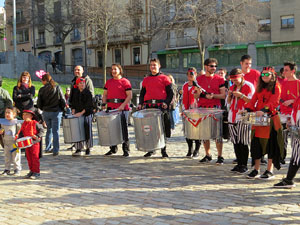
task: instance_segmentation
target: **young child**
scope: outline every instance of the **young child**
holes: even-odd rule
[[[30,136],[33,140],[33,145],[30,147],[26,148],[26,156],[28,163],[29,169],[30,169],[29,173],[25,176],[25,178],[36,179],[40,177],[40,163],[39,159],[40,151],[40,143],[42,136],[44,132],[42,125],[37,122],[37,120],[36,116],[34,112],[30,110],[23,110],[23,119],[24,121],[20,130],[19,134],[16,135],[16,138],[26,137]]]
[[[7,176],[5,175],[10,175],[10,170],[11,164],[13,164],[14,172],[12,175],[18,176],[20,175],[21,167],[21,156],[20,152],[15,146],[15,137],[16,133],[20,130],[21,125],[16,118],[17,112],[16,108],[10,106],[5,109],[5,119],[1,119],[1,126],[0,135],[2,135],[4,148],[5,165],[5,169],[2,173],[2,175]]]

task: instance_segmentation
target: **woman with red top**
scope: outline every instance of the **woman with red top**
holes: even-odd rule
[[[197,86],[198,86],[195,80],[196,78],[197,72],[196,68],[192,67],[188,69],[187,76],[188,81],[184,83],[183,87],[182,88],[182,111],[187,110],[193,108],[197,108],[197,102],[195,98],[194,97],[194,91]],[[199,151],[201,143],[201,141],[199,140],[194,140],[186,138],[186,141],[188,145],[188,152],[186,156],[189,157],[196,157],[199,155]],[[193,146],[193,141],[195,141],[195,149],[194,151],[192,150]]]
[[[108,108],[106,109],[109,110],[117,109],[123,112],[121,115],[121,119],[123,135],[124,141],[122,145],[123,153],[124,158],[129,156],[129,146],[128,131],[128,127],[127,123],[129,112],[129,103],[132,98],[132,89],[131,84],[129,80],[123,77],[123,70],[120,64],[112,64],[111,74],[112,78],[107,81],[104,87],[104,91],[102,101],[103,101],[102,105],[102,109]],[[117,153],[117,146],[110,146],[110,150],[104,155],[111,155]]]
[[[296,78],[296,74],[297,67],[295,63],[293,62],[285,62],[284,65],[283,72],[285,79],[281,84],[280,108],[280,115],[283,127],[284,131],[285,129],[284,136],[284,157],[282,161],[283,165],[285,163],[284,159],[286,158],[287,147],[288,143],[288,134],[286,131],[286,123],[288,118],[290,118],[293,107],[295,100],[299,97],[300,93],[300,81]]]
[[[273,164],[279,171],[280,167],[280,161],[283,156],[283,142],[282,127],[278,113],[277,108],[279,105],[281,91],[279,83],[277,82],[275,72],[273,67],[264,67],[260,77],[258,85],[256,91],[251,100],[245,107],[248,112],[252,111],[256,112],[256,116],[260,117],[266,114],[271,117],[270,126],[252,126],[252,137],[250,150],[252,159],[252,166],[254,163],[254,169],[246,176],[250,179],[253,179],[259,177],[260,163],[260,160],[263,155],[268,154],[268,162],[266,171],[260,176],[261,179],[270,179],[274,178],[273,171]]]
[[[248,171],[247,165],[249,152],[248,145],[250,142],[250,126],[239,121],[239,113],[243,111],[246,103],[250,102],[251,98],[255,91],[253,84],[245,80],[241,69],[234,68],[230,73],[230,79],[233,84],[228,91],[227,104],[229,107],[228,119],[229,125],[229,131],[234,148],[235,153],[237,161],[237,165],[230,171],[237,172],[243,174]]]

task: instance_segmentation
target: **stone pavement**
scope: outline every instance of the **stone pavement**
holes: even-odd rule
[[[167,149],[170,158],[162,159],[159,154],[148,159],[142,157],[144,152],[136,151],[133,144],[131,146],[131,155],[128,159],[121,156],[121,151],[115,156],[106,157],[102,155],[108,151],[107,147],[94,146],[91,157],[72,157],[70,152],[65,149],[70,146],[64,144],[61,137],[61,151],[59,156],[45,155],[41,160],[41,179],[34,181],[12,176],[0,177],[0,224],[46,224],[154,224],[158,225],[169,224],[237,224],[259,225],[266,224],[300,224],[300,179],[296,178],[297,187],[290,190],[283,190],[273,189],[272,185],[280,180],[287,173],[287,165],[279,171],[275,171],[276,179],[271,181],[251,180],[246,179],[244,175],[236,175],[229,172],[233,166],[232,161],[234,157],[232,144],[224,143],[224,149],[225,165],[217,166],[214,162],[209,164],[200,164],[198,159],[188,159],[184,157],[187,152],[187,147],[179,125],[176,129],[174,135],[168,142]],[[22,159],[23,169],[22,173],[23,177],[28,171],[27,162],[23,154]],[[3,151],[0,153],[0,170],[4,169]],[[212,142],[212,153],[216,159],[216,148]],[[130,131],[131,142],[134,143],[133,127]],[[201,146],[201,157],[205,156],[203,146]],[[95,143],[97,132],[94,128]],[[288,156],[292,150],[289,148]]]

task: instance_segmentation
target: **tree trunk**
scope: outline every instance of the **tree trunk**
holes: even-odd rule
[[[107,56],[108,40],[107,35],[109,34],[105,33],[104,36],[104,45],[103,60],[103,82],[104,82],[103,86],[105,85],[106,81],[106,62]]]
[[[61,43],[62,49],[62,68],[64,75],[66,73],[65,58],[65,41],[66,37],[62,37]]]
[[[205,54],[205,45],[202,41],[201,32],[199,28],[197,28],[197,42],[200,55],[201,61],[201,69],[204,70],[204,66]]]

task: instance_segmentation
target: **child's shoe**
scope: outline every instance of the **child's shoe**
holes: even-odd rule
[[[33,172],[31,171],[23,178],[28,179],[33,175]]]
[[[39,179],[40,177],[40,173],[33,173],[31,177],[29,178],[34,180],[36,179]]]

